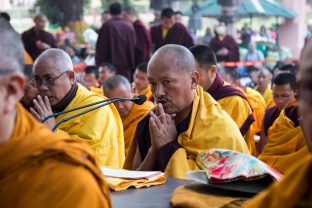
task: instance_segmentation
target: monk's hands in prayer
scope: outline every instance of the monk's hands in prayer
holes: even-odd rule
[[[229,50],[223,47],[224,48],[221,48],[218,52],[217,50],[217,55],[222,55],[220,56],[228,55],[229,51]]]
[[[160,149],[163,146],[172,141],[176,140],[177,136],[177,132],[174,120],[172,119],[172,115],[165,113],[162,104],[158,103],[160,104],[157,104],[155,113],[151,111],[150,114],[149,126],[150,134],[151,138],[152,148]]]
[[[52,114],[53,114],[52,110],[48,97],[46,96],[45,95],[43,99],[39,94],[36,99],[33,100],[34,106],[33,108],[30,108],[30,110],[33,115],[37,120],[41,121],[48,116]],[[45,123],[50,129],[52,129],[56,123],[55,120],[54,116],[53,118],[48,119]]]
[[[51,48],[51,46],[50,45],[39,40],[37,41],[36,42],[36,46],[38,49],[42,49],[42,50]]]

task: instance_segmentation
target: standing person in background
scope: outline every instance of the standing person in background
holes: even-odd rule
[[[161,23],[157,25],[151,27],[150,31],[152,40],[153,48],[155,52],[158,48],[159,48],[167,44],[175,44],[184,46],[188,48],[192,47],[194,44],[193,40],[186,27],[182,24],[178,22],[175,22],[174,13],[174,11],[170,8],[166,8],[162,10],[161,15]]]
[[[22,34],[22,39],[26,50],[29,54],[34,61],[44,50],[51,48],[57,48],[55,39],[51,33],[44,31],[45,27],[48,20],[46,16],[42,14],[39,14],[35,16],[34,20],[35,26],[28,30],[23,33]]]
[[[136,66],[141,63],[143,62],[147,62],[148,61],[150,57],[151,43],[150,33],[141,20],[138,19],[135,9],[132,7],[125,7],[123,11],[123,17],[133,25],[136,35],[136,41],[137,39],[135,50],[135,56]]]
[[[101,28],[99,32],[99,36],[96,45],[96,55],[95,57],[97,66],[104,62],[108,62],[113,64],[119,69],[120,69],[119,73],[124,76],[129,80],[132,80],[133,71],[135,67],[135,57],[136,35],[133,26],[121,17],[122,9],[121,3],[112,3],[109,7],[109,11],[112,17],[112,18],[105,23]]]
[[[264,62],[265,60],[264,56],[262,52],[256,49],[256,43],[252,42],[251,41],[248,45],[248,52],[244,55],[243,60],[244,61],[260,61]]]
[[[215,32],[216,36],[211,40],[210,45],[210,46],[216,55],[218,61],[221,62],[228,62],[239,61],[239,48],[234,38],[226,33],[226,29],[224,25],[220,25],[216,27],[216,31]]]
[[[175,22],[180,23],[182,23],[182,12],[180,11],[176,11],[175,10],[174,15]]]
[[[202,37],[201,44],[208,46],[210,45],[210,42],[213,38],[214,37],[212,33],[210,28],[208,26],[205,33],[206,34]]]

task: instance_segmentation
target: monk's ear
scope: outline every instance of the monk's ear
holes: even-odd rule
[[[25,79],[23,75],[16,73],[17,74],[14,73],[8,77],[6,87],[7,93],[5,98],[4,99],[5,106],[4,107],[4,113],[10,113],[14,110],[16,105],[20,100],[23,97],[25,84]]]
[[[195,72],[192,72],[191,75],[191,79],[192,83],[191,81],[191,87],[192,89],[196,89],[198,84],[199,84],[199,74],[196,70]]]
[[[75,72],[73,71],[68,71],[67,75],[69,79],[71,84],[74,84],[76,81]]]
[[[217,72],[217,67],[214,65],[213,64],[210,68],[210,71],[212,76],[216,76]]]

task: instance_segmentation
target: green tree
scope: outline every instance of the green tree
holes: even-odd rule
[[[123,4],[123,6],[130,6],[131,4],[131,0],[101,0],[102,4],[102,8],[105,10],[107,10],[110,4],[114,2],[121,2],[119,3]]]

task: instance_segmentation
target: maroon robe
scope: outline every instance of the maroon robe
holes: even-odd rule
[[[207,91],[214,99],[218,101],[219,100],[226,97],[233,96],[238,96],[244,99],[249,103],[244,93],[231,85],[224,85],[224,82],[219,74],[218,73],[212,85]],[[253,114],[251,113],[247,118],[243,124],[240,128],[240,131],[243,136],[246,134],[252,124],[255,120]],[[249,104],[251,109],[252,109],[251,105]]]
[[[179,23],[175,23],[169,30],[166,35],[165,39],[163,39],[162,34],[162,26],[160,25],[156,25],[152,27],[151,28],[151,34],[152,42],[154,45],[154,51],[167,44],[175,44],[184,46],[188,48],[192,47],[194,44],[194,42],[186,27],[183,24]]]
[[[57,48],[56,43],[54,36],[50,33],[45,31],[35,31],[35,27],[32,27],[32,28],[22,33],[21,37],[24,44],[25,49],[32,58],[34,61],[44,50],[37,48],[36,43],[36,41],[40,40],[41,41],[48,44],[53,48]]]
[[[217,60],[220,62],[239,61],[239,48],[234,38],[229,35],[226,35],[222,41],[219,40],[218,36],[215,37],[211,40],[210,45],[211,49],[216,53]],[[229,52],[227,55],[223,56],[217,55],[217,53],[221,48],[226,48]]]
[[[115,16],[103,24],[99,32],[99,36],[96,45],[96,53],[95,57],[97,66],[104,62],[112,63],[114,65],[119,69],[118,73],[126,77],[131,81],[133,72],[135,68],[135,53],[136,37],[134,29],[132,25],[122,18],[118,16]]]
[[[135,54],[136,66],[144,62],[148,62],[150,57],[151,43],[150,33],[149,32],[145,26],[140,20],[136,20],[133,24],[134,30],[135,30],[137,43],[136,42]]]

